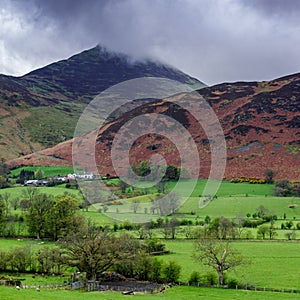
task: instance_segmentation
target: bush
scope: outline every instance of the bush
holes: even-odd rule
[[[196,271],[194,271],[191,273],[188,283],[189,281],[189,285],[197,285],[200,281],[200,273]]]
[[[204,278],[205,282],[206,283],[212,286],[215,285],[219,284],[218,283],[217,275],[214,273],[208,272],[210,273],[205,274]]]
[[[231,279],[228,279],[226,283],[227,283],[228,288],[233,289],[237,288],[235,287],[238,286],[238,280],[234,278],[229,278]]]
[[[165,244],[161,243],[159,240],[155,239],[152,239],[145,242],[144,246],[147,253],[160,252],[166,251],[165,250]]]
[[[163,280],[167,283],[174,283],[178,282],[180,275],[181,270],[181,266],[174,261],[170,261],[166,263],[166,264],[163,268],[162,272],[163,274]]]

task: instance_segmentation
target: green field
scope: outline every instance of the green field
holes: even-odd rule
[[[125,296],[118,292],[89,292],[91,293],[77,291],[55,290],[47,290],[41,289],[40,293],[31,289],[27,289],[18,291],[14,288],[8,287],[0,287],[0,295],[1,299],[8,300],[22,299],[23,300],[39,300],[41,299],[46,300],[50,299],[79,300],[83,299],[88,300],[93,300],[100,299],[111,300],[128,299],[155,300],[155,299],[168,300],[204,299],[207,300],[224,299],[239,300],[243,299],[250,300],[271,300],[276,299],[280,300],[299,299],[299,294],[271,292],[262,292],[235,290],[212,288],[184,287],[174,287],[161,294],[151,295],[144,294],[129,295]]]
[[[61,195],[65,193],[66,192],[81,200],[82,198],[80,191],[75,189],[65,188],[65,184],[64,184],[52,187],[47,187],[41,186],[36,188],[40,193],[44,193],[55,196]],[[28,187],[24,186],[17,186],[12,188],[0,189],[0,195],[7,194],[11,197],[14,198],[22,198]]]
[[[274,223],[278,233],[275,241],[261,241],[257,240],[233,242],[234,246],[252,263],[228,274],[229,278],[236,278],[242,284],[263,288],[290,289],[300,290],[299,278],[300,274],[298,267],[300,263],[299,241],[300,235],[296,229],[297,241],[287,241],[285,234],[288,230],[279,230],[281,223],[292,220],[294,227],[300,219],[300,198],[292,197],[276,197],[272,196],[273,185],[265,185],[242,183],[238,184],[223,182],[218,192],[218,197],[210,202],[203,208],[199,208],[199,196],[206,182],[205,180],[199,180],[196,187],[191,196],[179,209],[174,216],[180,219],[187,218],[194,221],[204,219],[207,215],[213,218],[221,216],[233,218],[240,214],[245,217],[247,213],[252,215],[260,205],[264,206],[273,214],[277,214],[278,220]],[[277,299],[295,299],[295,295],[284,293],[270,293],[238,291],[215,289],[178,287],[168,291],[162,295],[134,295],[143,299],[183,299],[184,293],[192,299]],[[179,227],[177,231],[177,240],[171,240],[163,241],[172,253],[159,258],[166,261],[174,260],[183,267],[180,279],[183,282],[188,282],[190,276],[193,271],[198,271],[203,279],[211,270],[195,262],[192,257],[193,249],[193,241],[185,240],[185,233],[186,227]],[[147,194],[128,199],[129,204],[138,199],[140,206],[138,212],[128,211],[129,206],[122,204],[123,200],[117,205],[109,205],[108,210],[111,214],[129,221],[145,215],[144,208],[155,195]],[[125,297],[119,293],[88,293],[64,291],[43,290],[43,299],[95,299],[116,299]],[[34,249],[48,245],[54,245],[51,242],[19,239],[0,239],[0,248],[6,251],[14,247],[25,245],[29,245]],[[81,211],[82,214],[99,225],[111,225],[119,221],[109,218],[105,213],[99,213],[97,209],[102,208],[101,203],[89,207],[88,211]],[[70,193],[82,201],[82,196],[79,190],[65,188],[65,184],[53,187],[36,187],[41,192],[56,196],[66,192]],[[34,291],[17,291],[13,289],[0,288],[0,299],[13,299],[22,293],[22,299],[34,299],[35,295],[40,296]],[[0,194],[8,193],[12,197],[21,199],[28,187],[20,186],[0,190]],[[33,277],[29,274],[25,275],[27,284],[43,284],[44,278],[39,276]],[[162,229],[153,229],[153,237],[160,238],[164,236]],[[62,283],[67,279],[55,277],[50,282]],[[245,228],[245,232],[250,230],[255,240],[257,229]],[[157,219],[158,215],[151,215],[148,210],[149,218]],[[168,183],[168,189],[173,188],[174,182]],[[59,171],[54,167],[48,174]],[[130,232],[138,238],[138,231]],[[292,204],[298,204],[293,209],[288,207]],[[188,191],[183,189],[182,195]],[[19,209],[14,213],[21,213]],[[282,220],[285,213],[286,220]]]
[[[261,205],[265,206],[272,214],[276,214],[279,218],[283,218],[284,213],[286,214],[287,218],[291,219],[295,218],[300,219],[300,207],[296,207],[292,209],[288,207],[291,204],[296,204],[300,205],[300,198],[290,197],[281,197],[254,195],[249,196],[242,195],[238,196],[221,196],[216,199],[212,200],[206,207],[199,209],[199,197],[190,197],[179,210],[179,212],[189,214],[192,210],[200,214],[198,215],[204,216],[208,215],[211,217],[225,216],[226,217],[231,218],[235,217],[240,214],[244,216],[248,213],[252,214],[256,212],[256,208],[257,208]]]
[[[46,177],[59,176],[57,175],[64,176],[65,176],[71,173],[75,173],[74,172],[73,168],[69,167],[55,166],[39,166],[41,167],[33,166],[24,166],[26,167],[21,167],[13,170],[9,173],[9,177],[14,177],[18,176],[21,171],[23,170],[27,171],[31,171],[35,172],[39,169],[40,169],[44,172],[44,176]]]
[[[300,273],[299,269],[300,261],[300,251],[299,253],[300,242],[290,241],[235,241],[232,245],[241,252],[244,257],[248,259],[251,263],[245,266],[240,268],[233,272],[229,273],[229,278],[238,278],[240,283],[265,288],[284,288],[300,290],[300,284],[299,279]],[[167,261],[173,260],[180,264],[182,268],[180,280],[183,282],[188,282],[190,276],[193,271],[197,271],[203,276],[211,270],[194,261],[192,255],[194,250],[193,241],[183,240],[163,241],[172,254],[162,256],[158,258]],[[29,245],[35,249],[47,245],[55,245],[50,242],[43,242],[43,244],[35,240],[0,239],[0,248],[4,250],[8,250],[14,247],[19,246]]]
[[[299,242],[258,241],[247,241],[239,242],[233,242],[233,246],[241,252],[244,257],[250,260],[250,264],[240,268],[235,272],[230,273],[228,277],[239,278],[242,283],[252,285],[259,287],[300,289],[300,283],[299,279],[300,273],[299,269],[300,261]],[[174,260],[182,266],[181,281],[187,282],[192,271],[198,271],[203,275],[209,271],[209,269],[195,262],[192,257],[193,249],[193,241],[167,241],[166,244],[168,249],[175,253],[161,257],[167,260]]]

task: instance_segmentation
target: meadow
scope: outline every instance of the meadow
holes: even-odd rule
[[[125,296],[126,299],[130,299],[153,300],[157,299],[164,300],[170,300],[203,299],[207,300],[224,299],[238,300],[242,299],[249,300],[282,300],[299,299],[299,294],[271,292],[264,292],[237,290],[233,290],[218,288],[188,287],[178,286],[167,290],[165,293],[151,295],[149,294],[138,294]],[[60,290],[51,290],[43,289],[39,292],[37,292],[33,289],[23,289],[18,292],[15,288],[7,287],[0,287],[0,295],[1,299],[10,300],[20,299],[27,300],[55,300],[59,299],[70,300],[79,300],[83,299],[88,300],[115,300],[124,299],[124,295],[119,292],[88,292]]]
[[[234,247],[241,252],[242,256],[249,260],[249,263],[228,274],[229,278],[238,278],[240,283],[263,288],[283,288],[296,289],[300,290],[299,274],[300,256],[299,248],[300,246],[299,242],[288,241],[284,242],[274,241],[237,241],[232,243]],[[166,260],[173,260],[177,262],[182,266],[181,279],[183,282],[187,282],[192,272],[197,271],[203,276],[208,272],[212,272],[212,270],[194,261],[192,257],[194,250],[193,241],[178,241],[165,241],[167,248],[174,253],[161,257]]]
[[[299,248],[300,246],[299,242],[293,241],[233,241],[233,247],[240,251],[243,257],[247,259],[249,263],[228,274],[228,278],[237,278],[240,284],[265,288],[280,288],[300,290],[299,274],[300,256]],[[193,270],[199,272],[202,277],[205,277],[207,273],[211,273],[212,270],[200,264],[193,259],[194,247],[194,242],[189,240],[161,240],[166,244],[166,248],[171,251],[171,254],[161,256],[158,258],[167,261],[175,261],[182,267],[181,272],[180,281],[187,283]],[[45,241],[41,242],[34,240],[0,239],[0,248],[3,250],[8,250],[17,246],[21,246],[28,245],[35,249],[46,246],[51,246],[55,243]],[[26,278],[26,284],[34,284],[29,274]],[[36,277],[34,281],[43,284],[43,278]],[[61,277],[51,280],[57,283],[61,283]]]
[[[43,171],[45,177],[51,177],[60,175],[61,176],[65,176],[71,173],[71,174],[75,172],[74,171],[73,168],[69,167],[57,166],[40,166],[42,167],[34,166],[25,166],[13,170],[9,173],[9,177],[14,178],[16,178],[22,170],[35,172],[39,169]]]
[[[252,215],[262,205],[279,218],[275,223],[277,233],[276,240],[271,241],[263,240],[256,240],[256,228],[246,228],[252,235],[252,240],[240,240],[232,242],[234,247],[250,262],[227,275],[231,279],[237,279],[240,284],[262,288],[300,290],[299,273],[298,267],[300,263],[299,241],[300,235],[296,229],[297,238],[293,241],[287,241],[284,230],[280,230],[281,223],[291,219],[294,227],[300,219],[300,199],[295,197],[276,197],[271,195],[274,185],[260,184],[222,182],[215,199],[209,202],[207,206],[199,208],[199,197],[206,183],[206,180],[198,180],[197,184],[190,197],[175,213],[175,217],[179,219],[188,219],[193,221],[204,220],[205,216],[212,218],[223,216],[229,218],[240,216]],[[297,299],[296,294],[265,292],[242,291],[213,288],[175,287],[162,294],[156,295],[134,295],[135,299],[184,299],[188,297],[196,299]],[[153,229],[153,237],[161,239],[171,253],[158,258],[167,261],[175,261],[182,267],[180,279],[181,282],[187,283],[192,272],[197,270],[203,278],[213,271],[194,261],[193,256],[193,240],[186,240],[186,225],[177,228],[176,240],[163,240],[164,235],[162,229]],[[42,299],[119,299],[124,297],[121,293],[107,292],[97,292],[85,293],[77,291],[53,290],[42,290],[40,294],[33,290],[24,290],[18,291],[13,288],[0,287],[0,299],[18,299],[22,293],[22,299],[39,299],[42,293]],[[108,212],[113,216],[129,221],[138,217],[143,218],[147,214],[154,219],[159,216],[145,212],[144,208],[157,193],[156,189],[149,189],[145,194],[127,199],[129,204],[138,201],[140,206],[136,214],[127,208],[131,207],[124,205],[124,199],[120,199],[120,203],[108,206]],[[111,225],[118,222],[102,212],[104,207],[100,204],[92,205],[87,209],[79,212],[99,225]],[[21,239],[0,239],[0,249],[7,251],[13,247],[28,245],[34,249],[55,244],[52,242]],[[79,190],[66,188],[64,184],[53,187],[37,187],[40,192],[50,194],[54,196],[69,192],[82,202],[82,195]],[[46,277],[35,275],[26,274],[21,278],[25,278],[26,284],[63,283],[67,281],[66,277]],[[0,189],[0,194],[8,193],[12,197],[22,199],[27,187],[17,185],[11,188]],[[71,171],[63,168],[63,170],[43,167],[44,173],[56,175]],[[167,190],[174,188],[175,182],[168,182]],[[118,185],[117,179],[107,181],[111,185]],[[131,231],[131,233],[138,237],[138,231]],[[184,189],[180,192],[184,194],[189,191]],[[293,209],[288,207],[292,204],[296,204]],[[18,208],[15,213],[22,212]],[[133,296],[127,296],[130,300]]]

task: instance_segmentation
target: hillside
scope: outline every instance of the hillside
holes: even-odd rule
[[[72,138],[78,118],[87,104],[98,94],[109,87],[123,81],[135,78],[148,76],[163,77],[202,87],[204,84],[197,80],[170,66],[153,61],[134,61],[125,55],[111,52],[100,46],[98,46],[63,60],[49,65],[29,73],[21,77],[16,77],[0,75],[0,158],[8,160],[31,153],[35,151],[50,147]]]
[[[270,168],[276,172],[276,179],[299,179],[300,171],[300,73],[266,82],[248,82],[226,83],[202,89],[198,91],[211,105],[216,113],[221,123],[227,143],[227,166],[225,176],[229,178],[241,176],[264,178],[265,169]],[[180,121],[184,118],[186,127],[192,135],[198,146],[201,162],[201,170],[200,177],[206,177],[209,171],[210,159],[210,149],[206,136],[197,129],[193,119],[188,113],[173,105],[168,99],[157,100],[155,104],[145,104],[128,113],[121,116],[107,125],[99,131],[96,147],[96,160],[101,174],[115,174],[110,159],[110,146],[116,131],[132,117],[147,113],[160,113],[168,115]],[[142,137],[134,144],[131,150],[131,156],[137,160],[149,157],[154,153],[162,153],[169,163],[178,164],[178,156],[173,145],[165,139],[158,136]],[[71,153],[72,141],[68,141],[52,148],[11,162],[15,165],[38,164],[43,165],[54,164],[71,165]],[[84,163],[84,156],[81,163]]]

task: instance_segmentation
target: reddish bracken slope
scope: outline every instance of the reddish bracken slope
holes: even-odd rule
[[[226,83],[202,89],[198,91],[211,105],[219,119],[224,132],[227,145],[227,163],[225,177],[228,178],[242,176],[264,178],[264,173],[267,168],[273,169],[277,174],[275,179],[300,179],[300,73],[267,82],[248,82]],[[147,113],[158,113],[167,115],[179,121],[192,135],[198,147],[201,164],[200,177],[207,177],[210,166],[210,147],[206,136],[196,123],[195,119],[186,111],[175,105],[168,98],[151,104],[146,104],[130,112],[123,115],[99,131],[96,147],[96,158],[98,169],[101,174],[115,174],[110,160],[110,147],[116,133],[131,117]],[[140,138],[135,142],[130,154],[131,158],[137,160],[146,159],[156,152],[162,154],[169,163],[179,165],[178,150],[165,138],[158,135],[147,135]],[[20,158],[9,163],[16,165],[72,165],[72,159],[71,150],[73,141],[68,141],[46,150]],[[84,156],[82,161],[84,165]]]

